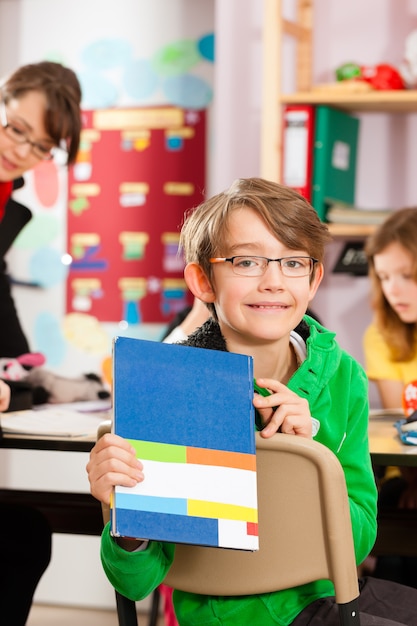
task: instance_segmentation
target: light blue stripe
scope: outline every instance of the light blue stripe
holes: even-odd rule
[[[187,500],[180,498],[163,498],[159,497],[125,494],[116,494],[116,506],[123,509],[143,511],[181,515],[187,515]]]

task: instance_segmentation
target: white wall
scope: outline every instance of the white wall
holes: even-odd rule
[[[110,0],[0,0],[0,75],[5,75],[20,64],[46,59],[61,61],[75,70],[80,79],[83,92],[82,107],[86,109],[116,106],[151,106],[168,103],[160,64],[155,63],[155,56],[171,45],[171,58],[175,59],[175,74],[173,80],[191,75],[206,83],[208,121],[210,117],[214,64],[202,55],[182,54],[176,43],[186,41],[195,42],[213,31],[215,0],[119,0],[116,4]],[[32,350],[44,353],[47,359],[46,367],[60,374],[71,376],[93,371],[101,373],[103,361],[110,355],[113,335],[124,334],[151,339],[160,339],[164,324],[140,324],[124,329],[116,319],[102,324],[87,314],[75,316],[79,334],[86,331],[79,324],[89,323],[95,334],[88,350],[75,343],[65,331],[63,322],[65,314],[65,276],[63,271],[60,280],[36,290],[20,286],[13,287],[20,318]],[[49,268],[62,267],[60,256],[66,249],[66,168],[60,172],[60,195],[54,207],[43,207],[35,191],[34,172],[27,172],[25,187],[15,194],[17,199],[31,208],[34,217],[17,240],[8,256],[8,265],[14,278],[29,281],[34,258],[46,259],[52,248],[56,263],[44,262],[43,277],[47,277]],[[127,87],[123,74],[139,61],[152,68],[148,75],[149,94]],[[39,247],[37,227],[41,219],[59,224],[59,231],[53,241],[44,241]],[[185,81],[181,83],[182,106],[187,107],[191,94]],[[211,168],[207,168],[209,186]]]

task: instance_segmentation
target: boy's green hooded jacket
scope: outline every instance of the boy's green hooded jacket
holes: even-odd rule
[[[377,493],[368,448],[368,389],[366,376],[361,366],[337,345],[334,334],[306,315],[296,332],[307,342],[307,356],[288,383],[288,387],[300,396],[308,399],[311,415],[321,423],[315,439],[332,450],[338,458],[345,472],[357,563],[361,563],[370,552],[376,537],[376,515]],[[245,626],[277,624],[288,626],[308,604],[321,597],[335,595],[332,583],[321,580],[295,588],[262,595],[238,597],[214,597],[174,591],[174,605],[180,626],[205,626],[234,625]],[[162,582],[173,558],[175,545],[151,541],[145,550],[129,553],[118,546],[111,536],[107,525],[102,534],[101,552],[102,564],[112,585],[125,596],[137,600],[145,598]],[[216,322],[209,320],[184,343],[189,345],[224,350],[226,346]],[[307,518],[304,532],[309,532]]]

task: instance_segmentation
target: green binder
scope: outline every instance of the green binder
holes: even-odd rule
[[[356,162],[359,127],[359,119],[340,110],[326,106],[316,106],[315,136],[313,156],[312,205],[316,210],[321,220],[325,221],[328,207],[331,203],[338,202],[354,205],[355,195]]]

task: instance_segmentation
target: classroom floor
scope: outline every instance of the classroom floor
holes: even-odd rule
[[[51,606],[34,604],[27,622],[27,626],[74,626],[75,623],[78,626],[118,626],[117,615],[115,611],[64,607],[60,606]],[[148,616],[143,614],[138,614],[138,626],[148,626]],[[158,622],[158,626],[164,626],[164,621],[162,615]]]

